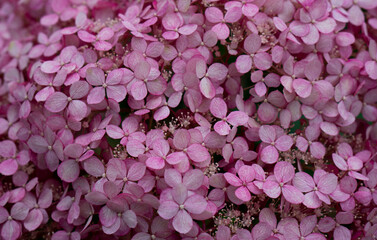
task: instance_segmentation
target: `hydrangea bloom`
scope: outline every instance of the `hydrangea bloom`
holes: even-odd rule
[[[28,239],[120,239],[143,240],[155,239],[252,240],[301,239],[369,240],[377,238],[377,43],[377,0],[205,0],[201,1],[179,0],[30,0],[18,1],[2,0],[0,7],[0,238],[5,240]]]

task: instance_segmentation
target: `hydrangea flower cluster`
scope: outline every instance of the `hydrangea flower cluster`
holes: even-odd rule
[[[156,239],[244,240],[377,239],[377,0],[369,0],[78,0],[1,0],[0,9],[0,239],[50,239],[54,240],[107,239],[151,240]]]

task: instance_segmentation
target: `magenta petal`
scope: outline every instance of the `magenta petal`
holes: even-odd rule
[[[174,218],[172,223],[175,230],[180,233],[184,234],[189,232],[193,226],[193,221],[190,215],[184,210],[179,210],[177,214]]]
[[[66,160],[59,165],[57,172],[59,176],[63,181],[67,182],[71,182],[75,181],[78,177],[80,173],[80,168],[78,164],[75,160]]]
[[[262,149],[262,151],[260,153],[260,159],[264,162],[268,164],[271,164],[277,162],[279,155],[277,149],[273,146],[270,145]]]

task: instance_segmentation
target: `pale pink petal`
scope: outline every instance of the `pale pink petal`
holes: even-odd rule
[[[95,87],[90,91],[88,96],[87,99],[88,104],[97,104],[101,102],[105,97],[105,89],[102,87]]]
[[[242,185],[243,184],[241,180],[235,175],[231,173],[225,173],[224,176],[227,181],[230,185],[238,187]]]
[[[282,189],[283,196],[284,196],[287,201],[293,204],[298,204],[303,202],[304,200],[304,196],[298,189],[293,186],[289,185],[284,185]]]
[[[275,130],[272,126],[268,125],[264,125],[259,128],[259,136],[263,142],[267,143],[271,143],[275,141],[276,137],[276,133]]]
[[[297,94],[298,95],[301,97],[305,98],[309,96],[311,94],[312,90],[312,85],[309,81],[299,78],[300,79],[295,79],[293,82],[293,88]]]
[[[242,186],[236,189],[238,190],[235,191],[235,195],[241,200],[245,202],[247,202],[251,200],[251,196],[250,192],[247,187]]]
[[[286,183],[293,179],[295,171],[294,168],[291,163],[283,161],[277,163],[274,168],[274,173],[276,180],[280,183]]]
[[[274,146],[269,145],[269,146],[266,147],[262,149],[262,151],[260,153],[260,159],[264,162],[268,164],[272,164],[278,161],[279,154],[277,150]]]
[[[338,127],[333,123],[327,122],[322,122],[320,125],[321,130],[325,132],[327,134],[331,136],[335,136],[338,135],[339,131]]]
[[[276,148],[280,151],[287,151],[291,148],[293,144],[293,140],[291,136],[285,135],[283,135],[276,140],[275,144]]]
[[[263,185],[263,190],[267,195],[268,196],[272,198],[276,198],[280,196],[281,192],[281,189],[278,183],[274,181],[267,180]]]
[[[227,117],[227,122],[228,122],[232,125],[236,127],[237,126],[243,125],[247,123],[249,118],[248,116],[245,112],[239,111],[232,111]]]
[[[250,56],[248,55],[239,55],[236,61],[236,66],[237,70],[241,73],[246,73],[250,71],[252,66],[252,60]]]
[[[55,73],[59,71],[61,67],[60,63],[56,61],[48,61],[44,62],[41,66],[41,71],[45,73]]]
[[[193,226],[193,221],[190,215],[184,210],[179,210],[177,214],[174,218],[172,223],[175,230],[180,233],[184,234],[189,232]]]
[[[202,162],[207,160],[210,159],[210,156],[206,148],[200,144],[191,144],[187,149],[187,153],[190,159],[194,161],[195,162]]]
[[[308,192],[313,190],[315,186],[315,184],[313,178],[308,174],[304,172],[300,172],[296,173],[294,178],[293,179],[293,184],[296,188],[302,192]]]
[[[78,177],[80,173],[80,168],[78,164],[75,160],[66,160],[60,164],[57,171],[58,175],[63,181],[67,182],[71,182],[75,181]]]
[[[206,209],[207,207],[207,201],[201,196],[196,194],[188,198],[187,199],[184,203],[184,206],[187,211],[193,214],[199,214],[203,213]]]
[[[146,162],[147,167],[152,168],[150,169],[156,170],[164,168],[165,164],[165,163],[164,159],[163,159],[159,157],[149,157]]]
[[[230,126],[224,121],[220,121],[216,122],[214,126],[214,130],[220,135],[224,136],[229,134],[230,130]]]
[[[347,171],[348,167],[348,166],[345,160],[337,154],[333,153],[332,156],[333,161],[334,163],[340,170]]]
[[[199,85],[201,93],[206,97],[206,98],[211,99],[215,97],[216,91],[215,86],[214,88],[213,84],[209,78],[205,77],[200,81],[200,85]]]

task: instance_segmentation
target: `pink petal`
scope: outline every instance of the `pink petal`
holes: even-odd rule
[[[355,36],[354,38],[353,34],[346,32],[339,32],[336,37],[336,42],[338,45],[343,47],[348,46],[354,43],[355,41]]]
[[[293,179],[293,184],[296,188],[302,192],[308,192],[313,190],[315,186],[315,184],[313,178],[308,174],[304,172],[300,172],[296,173],[294,178]]]
[[[195,190],[199,188],[202,184],[204,179],[204,175],[202,171],[197,169],[195,169],[187,171],[183,178],[183,184],[190,190]]]
[[[216,122],[214,126],[214,130],[220,135],[224,136],[229,134],[230,130],[230,126],[224,121],[220,121]]]
[[[179,207],[175,202],[171,201],[163,201],[160,205],[158,210],[158,214],[164,219],[168,220],[172,218],[177,214]]]
[[[151,168],[152,169],[156,170],[164,168],[165,164],[165,163],[164,159],[163,159],[159,157],[151,157],[147,159],[146,163],[147,167]]]
[[[193,214],[200,214],[204,212],[206,210],[207,206],[207,202],[202,196],[195,194],[194,195],[188,198],[187,199],[184,203],[184,206],[187,211]]]
[[[242,186],[236,189],[238,190],[235,191],[235,195],[241,200],[245,202],[247,202],[251,200],[251,196],[250,192],[247,187]]]
[[[145,83],[141,81],[136,81],[136,82],[132,84],[131,89],[131,93],[135,100],[140,100],[144,99],[147,95],[147,89]]]
[[[274,181],[267,180],[263,185],[263,190],[268,196],[272,198],[276,198],[280,196],[281,192],[281,189],[278,183]]]
[[[309,97],[312,91],[312,85],[309,81],[299,78],[300,79],[295,79],[293,82],[293,88],[297,94],[298,95],[303,98],[305,98]]]
[[[303,202],[304,200],[304,196],[298,189],[293,186],[289,185],[284,185],[282,189],[283,196],[284,196],[287,201],[293,204],[299,204]]]
[[[7,221],[3,224],[1,232],[1,235],[3,239],[10,239],[14,240],[18,239],[21,235],[22,226],[16,221],[12,220],[13,221]]]
[[[206,77],[205,77],[200,81],[200,85],[199,85],[201,93],[207,98],[210,99],[214,98],[216,93],[215,87],[213,85],[210,79]]]
[[[225,173],[224,176],[227,181],[230,185],[238,187],[242,185],[243,184],[241,180],[235,175],[231,173]]]
[[[268,125],[264,125],[259,128],[259,136],[263,142],[267,143],[271,143],[275,141],[276,137],[276,133],[275,130],[272,126]]]
[[[56,92],[51,95],[50,95],[46,101],[44,106],[51,112],[55,112],[53,113],[59,112],[65,109],[68,103],[68,98],[64,93],[60,92]]]
[[[16,160],[14,159],[8,159],[0,163],[0,172],[2,175],[9,176],[14,174],[18,169],[18,164]]]
[[[266,70],[270,68],[271,68],[272,64],[272,58],[270,54],[263,52],[255,54],[254,59],[254,61],[255,67],[261,70]]]
[[[95,87],[90,91],[88,96],[87,99],[88,104],[97,104],[101,102],[105,97],[105,89],[102,87]]]
[[[320,200],[316,194],[317,193],[313,191],[306,194],[305,194],[303,203],[306,207],[314,209],[318,208],[322,205],[322,201]]]
[[[207,160],[210,159],[210,156],[206,148],[200,144],[191,144],[187,149],[187,153],[190,159],[194,161],[195,162],[202,162]]]
[[[236,67],[238,71],[238,72],[242,73],[246,73],[250,71],[252,66],[252,58],[248,55],[241,55],[237,57],[236,63]]]
[[[174,152],[170,154],[169,154],[166,159],[166,163],[167,162],[172,165],[180,163],[183,160],[187,160],[187,155],[182,152]]]
[[[172,223],[175,230],[180,233],[185,234],[189,232],[193,226],[193,221],[190,215],[184,210],[179,210],[177,214],[174,218]]]
[[[213,115],[218,118],[222,119],[226,117],[227,111],[227,106],[225,102],[222,98],[213,98],[210,105],[210,110]]]
[[[34,209],[30,211],[27,217],[24,221],[24,227],[29,231],[33,231],[37,229],[41,224],[43,220],[43,216],[42,212],[38,209]]]
[[[104,73],[100,68],[92,67],[93,68],[88,68],[86,72],[86,79],[88,82],[90,84],[94,86],[99,86],[103,85],[104,82],[105,84],[105,77]]]
[[[345,160],[337,154],[333,153],[332,156],[333,161],[336,166],[341,170],[346,171],[348,170],[348,166]]]
[[[336,26],[336,22],[333,18],[329,17],[328,18],[322,21],[316,22],[315,25],[320,32],[326,34],[330,33],[334,30]]]
[[[305,36],[301,37],[301,38],[305,44],[310,45],[312,45],[318,42],[319,38],[319,33],[317,29],[314,25],[310,24],[309,25],[310,29],[309,33]]]
[[[276,140],[276,148],[280,151],[287,151],[291,148],[293,144],[293,140],[291,136],[285,135],[284,135],[280,137]]]
[[[223,19],[223,14],[221,10],[215,7],[210,7],[206,9],[205,14],[206,17],[209,22],[213,23],[217,23],[222,21]]]
[[[58,175],[63,181],[67,182],[71,182],[75,181],[78,177],[80,173],[80,168],[76,161],[74,160],[65,160],[67,161],[63,161],[59,166],[57,171]]]
[[[60,63],[56,61],[45,61],[41,66],[41,68],[42,72],[47,73],[55,73],[59,71],[61,67]]]
[[[96,36],[93,36],[95,35],[89,33],[89,32],[82,30],[81,30],[77,33],[79,38],[83,41],[89,43],[95,42],[96,40]]]
[[[237,126],[243,125],[247,123],[249,119],[248,115],[244,112],[240,111],[232,111],[227,117],[227,122],[228,122],[232,125],[236,127]]]
[[[294,168],[291,163],[283,161],[281,162],[276,163],[274,169],[274,173],[276,180],[280,183],[286,183],[293,179],[295,171]]]
[[[262,161],[268,164],[272,164],[278,161],[279,154],[277,150],[274,146],[273,146],[270,145],[262,149],[262,151],[260,153],[260,157],[261,161]]]
[[[46,140],[42,137],[38,135],[33,135],[35,136],[30,137],[27,143],[31,150],[36,153],[45,153],[48,149],[48,144]]]
[[[339,132],[339,130],[335,124],[334,123],[326,122],[322,122],[320,125],[321,130],[325,132],[327,134],[331,136],[337,136]]]

